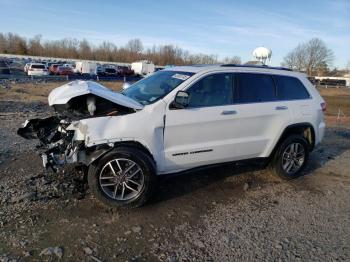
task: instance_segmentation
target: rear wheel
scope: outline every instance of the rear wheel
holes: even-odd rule
[[[275,153],[271,164],[271,168],[274,173],[279,176],[285,179],[292,179],[300,176],[302,171],[307,163],[309,155],[309,145],[307,141],[303,136],[297,135],[290,135],[282,142]]]
[[[103,157],[94,165],[89,166],[88,179],[89,187],[96,197],[98,199],[108,205],[115,207],[129,207],[129,208],[141,206],[149,199],[153,192],[156,184],[155,165],[152,159],[145,153],[138,149],[126,147],[120,147],[110,152]]]

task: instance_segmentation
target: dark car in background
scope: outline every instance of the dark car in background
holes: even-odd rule
[[[71,67],[63,66],[58,66],[56,70],[56,74],[59,75],[73,75],[74,73],[73,69]]]
[[[60,64],[53,64],[49,67],[49,71],[50,75],[55,75],[59,74],[57,72],[58,67],[63,66]]]
[[[0,60],[0,74],[11,74],[11,73],[10,69],[8,65],[4,60]]]
[[[123,76],[129,76],[134,74],[134,69],[133,71],[130,67],[126,66],[118,66],[117,69],[118,75]]]
[[[114,77],[118,76],[118,73],[116,69],[114,68],[105,68],[104,73],[105,76],[110,77]]]
[[[46,62],[45,65],[48,70],[51,66],[52,65],[57,63],[54,62]]]
[[[98,76],[105,76],[105,68],[99,65],[96,67],[96,72],[94,73]]]

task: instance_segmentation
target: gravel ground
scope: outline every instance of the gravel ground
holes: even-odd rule
[[[35,153],[35,143],[16,136],[16,130],[26,118],[41,117],[53,112],[45,103],[0,102],[0,137],[2,144],[0,148],[0,261],[266,261],[350,261],[350,255],[350,129],[337,127],[328,128],[324,142],[311,155],[310,163],[304,176],[292,181],[284,181],[253,165],[228,165],[178,176],[166,176],[161,179],[159,189],[153,200],[147,206],[134,210],[122,211],[109,208],[96,201],[87,188],[81,172],[72,166],[56,174],[42,169],[40,159]]]

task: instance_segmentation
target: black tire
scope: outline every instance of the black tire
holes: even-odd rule
[[[278,176],[284,179],[288,180],[296,178],[300,176],[308,161],[309,157],[309,144],[305,138],[303,136],[299,135],[291,135],[287,137],[283,140],[283,141],[278,147],[274,154],[274,155],[270,164],[270,168],[273,173]],[[304,151],[304,159],[300,167],[295,167],[298,169],[293,172],[287,172],[283,166],[283,156],[286,151],[291,144],[296,144],[301,145]]]
[[[147,154],[141,150],[136,148],[128,147],[118,147],[105,155],[100,159],[91,164],[89,168],[88,175],[88,184],[90,189],[96,198],[103,203],[112,207],[133,208],[141,206],[147,202],[152,195],[156,186],[156,171],[155,164],[152,158]],[[114,159],[127,159],[132,161],[136,163],[141,170],[144,178],[142,188],[139,192],[134,198],[127,200],[120,200],[114,199],[104,192],[100,183],[100,174],[104,166],[108,163]]]

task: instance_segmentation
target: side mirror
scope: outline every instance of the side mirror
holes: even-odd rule
[[[189,103],[189,93],[185,91],[178,91],[173,102],[172,103],[172,108],[177,109],[183,109],[187,107]]]

